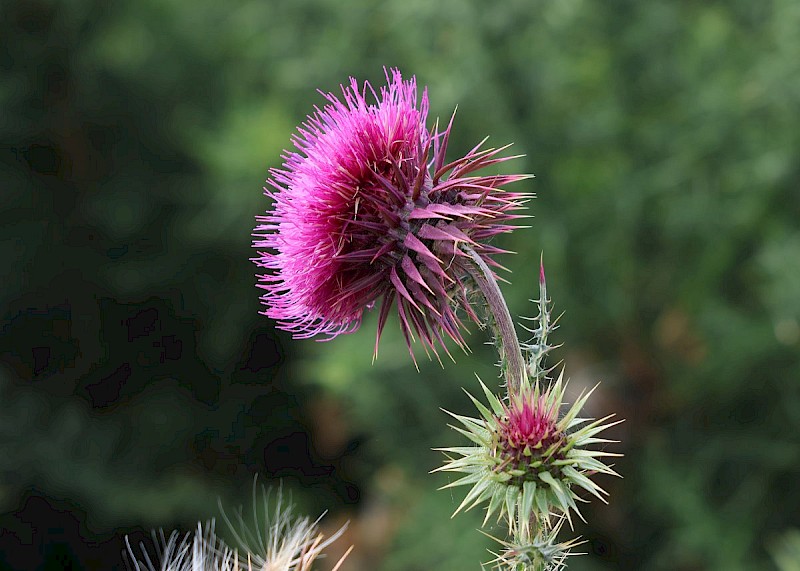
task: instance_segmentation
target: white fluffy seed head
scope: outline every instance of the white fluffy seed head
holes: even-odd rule
[[[319,523],[322,517],[312,521],[309,517],[297,517],[293,515],[294,506],[285,500],[280,489],[275,495],[274,507],[270,509],[270,493],[262,487],[260,497],[254,481],[253,494],[254,510],[252,526],[246,522],[240,508],[232,520],[222,509],[223,516],[237,545],[237,549],[232,549],[216,536],[214,520],[198,525],[194,534],[189,533],[182,536],[176,531],[167,537],[162,530],[153,533],[153,553],[140,543],[138,552],[126,538],[128,566],[131,571],[309,571],[316,560],[324,556],[323,551],[344,533],[346,524],[328,538],[319,531]],[[339,569],[349,551],[336,564],[335,569]]]

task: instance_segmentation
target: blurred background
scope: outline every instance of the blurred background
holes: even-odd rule
[[[357,545],[344,571],[476,570],[494,543],[478,532],[479,511],[449,519],[464,491],[435,491],[449,476],[429,473],[444,458],[431,448],[460,444],[439,407],[470,415],[474,409],[460,387],[476,391],[475,371],[490,385],[497,380],[493,350],[474,325],[469,340],[474,353],[440,365],[419,351],[420,371],[414,369],[394,320],[387,327],[376,364],[370,363],[376,316],[371,314],[360,332],[325,343],[292,340],[259,312],[250,244],[254,217],[269,207],[260,187],[298,125],[323,99],[315,90],[334,91],[352,75],[381,85],[385,66],[396,66],[429,88],[432,117],[448,118],[458,104],[450,153],[464,153],[488,133],[494,146],[512,142],[524,156],[507,169],[537,175],[515,189],[534,191],[531,226],[498,241],[519,254],[500,260],[513,270],[504,289],[513,315],[532,315],[541,251],[556,312],[565,311],[557,337],[574,392],[603,381],[589,411],[597,417],[614,412],[627,421],[615,429],[623,479],[600,478],[611,504],[590,503],[574,533],[588,540],[570,570],[756,570],[793,569],[790,556],[775,556],[800,520],[800,93],[800,3],[790,0],[685,2],[677,1],[506,0],[490,5],[482,1],[188,0],[1,0],[0,16],[0,569],[122,569],[123,536],[139,542],[154,528],[190,530],[200,521],[219,516],[218,500],[231,510],[249,503],[254,474],[268,485],[282,481],[303,514],[327,514],[324,529],[352,522],[340,548]]]

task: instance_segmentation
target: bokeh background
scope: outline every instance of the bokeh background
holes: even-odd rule
[[[384,66],[396,66],[429,88],[433,117],[447,118],[458,104],[451,153],[463,153],[486,135],[526,155],[508,169],[534,173],[530,226],[498,241],[519,254],[502,260],[513,270],[505,289],[513,315],[533,315],[539,256],[543,252],[556,312],[563,311],[559,353],[575,391],[602,381],[590,412],[626,418],[616,431],[622,479],[601,481],[611,493],[610,505],[591,504],[574,532],[588,541],[570,570],[777,570],[773,552],[800,519],[800,6],[795,0],[736,1],[448,0],[235,0],[138,0],[1,0],[0,5],[0,569],[121,569],[124,534],[139,542],[151,527],[191,531],[197,521],[219,516],[218,500],[230,509],[249,504],[253,475],[268,485],[282,481],[303,514],[327,511],[325,530],[351,522],[342,546],[357,545],[345,569],[391,571],[476,569],[494,543],[478,532],[479,512],[449,519],[463,492],[436,491],[449,477],[427,474],[443,460],[432,448],[460,443],[439,407],[468,414],[473,409],[460,387],[476,391],[475,372],[491,384],[497,377],[492,349],[475,326],[468,338],[474,353],[440,365],[422,354],[418,373],[390,321],[376,364],[371,363],[375,315],[356,334],[325,343],[292,340],[259,312],[250,238],[255,216],[269,207],[260,187],[300,120],[351,75],[381,84]]]

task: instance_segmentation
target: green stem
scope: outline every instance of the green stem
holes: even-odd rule
[[[474,265],[466,263],[467,268],[487,302],[490,312],[494,320],[495,334],[498,341],[501,362],[505,369],[508,396],[518,392],[525,377],[525,367],[519,342],[511,316],[504,298],[492,271],[481,257],[470,246],[464,245],[464,250],[470,257]]]

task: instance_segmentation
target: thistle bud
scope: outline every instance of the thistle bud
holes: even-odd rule
[[[609,422],[613,415],[597,420],[577,417],[593,390],[583,395],[569,408],[563,407],[564,385],[563,374],[548,389],[542,390],[539,382],[523,384],[519,392],[511,396],[508,404],[493,394],[481,383],[488,402],[488,407],[470,395],[481,416],[476,419],[450,413],[464,427],[453,427],[474,442],[473,446],[442,449],[450,458],[438,471],[459,472],[467,474],[444,488],[473,485],[454,513],[471,508],[483,502],[488,502],[484,524],[495,513],[512,521],[516,518],[523,522],[552,513],[560,513],[569,518],[572,511],[581,516],[575,501],[585,501],[581,494],[587,492],[605,502],[606,492],[589,477],[595,474],[619,475],[610,466],[603,463],[602,458],[620,455],[600,450],[588,449],[589,445],[615,442],[596,435],[621,421]]]

